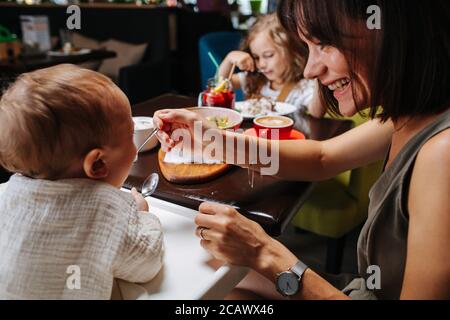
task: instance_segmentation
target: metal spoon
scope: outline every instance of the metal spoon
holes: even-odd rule
[[[143,143],[137,148],[136,155],[134,161],[135,163],[138,159],[138,155],[139,153],[142,149],[147,143],[149,141],[154,137],[159,130],[158,128],[155,128],[149,135]]]
[[[137,150],[137,152],[138,154],[147,143],[149,141],[150,141],[159,130],[158,128],[155,128],[150,134],[147,139],[143,142]]]
[[[156,173],[151,173],[144,182],[142,186],[141,193],[145,199],[145,197],[149,197],[152,193],[153,194],[157,187],[159,182],[159,175]]]

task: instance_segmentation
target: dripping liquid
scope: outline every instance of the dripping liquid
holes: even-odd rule
[[[248,183],[251,189],[252,188],[253,190],[254,186],[254,178],[255,172],[254,174],[254,169],[251,164],[249,164],[248,169]]]

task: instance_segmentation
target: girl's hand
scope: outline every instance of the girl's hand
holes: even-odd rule
[[[201,246],[210,252],[215,258],[232,264],[250,267],[256,270],[261,270],[262,262],[266,254],[265,249],[272,240],[265,232],[259,224],[243,216],[233,208],[225,205],[204,202],[199,206],[199,213],[195,218],[195,222],[198,226],[196,230],[196,235],[201,238]]]
[[[172,139],[172,133],[178,129],[188,129],[192,139],[194,138],[194,126],[196,122],[200,122],[202,125],[202,131],[212,128],[211,123],[196,113],[185,109],[165,109],[155,112],[153,119],[155,127],[159,129],[157,135],[158,139],[161,143],[163,151],[168,152],[179,142]]]
[[[244,71],[254,72],[255,70],[255,64],[254,60],[250,54],[246,52],[240,51],[233,51],[228,54],[227,59],[231,65],[234,64],[241,70]]]
[[[138,211],[143,211],[147,212],[149,211],[149,207],[147,202],[141,194],[134,188],[132,188],[131,191],[131,193],[136,202]]]

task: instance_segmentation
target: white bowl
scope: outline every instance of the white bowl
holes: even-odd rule
[[[133,139],[136,148],[139,148],[145,141],[152,132],[154,128],[153,119],[152,117],[133,117],[133,121],[135,125]],[[155,135],[152,139],[150,139],[140,151],[141,152],[149,151],[157,146],[159,141]]]
[[[227,117],[228,121],[228,125],[222,129],[226,130],[227,129],[238,129],[242,123],[243,119],[242,115],[238,112],[234,110],[226,108],[216,107],[193,107],[187,109],[194,112],[199,114],[205,118],[214,117]]]

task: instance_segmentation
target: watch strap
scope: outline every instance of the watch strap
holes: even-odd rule
[[[291,271],[299,277],[299,279],[300,281],[304,273],[308,267],[308,266],[301,261],[300,260],[289,270]]]

